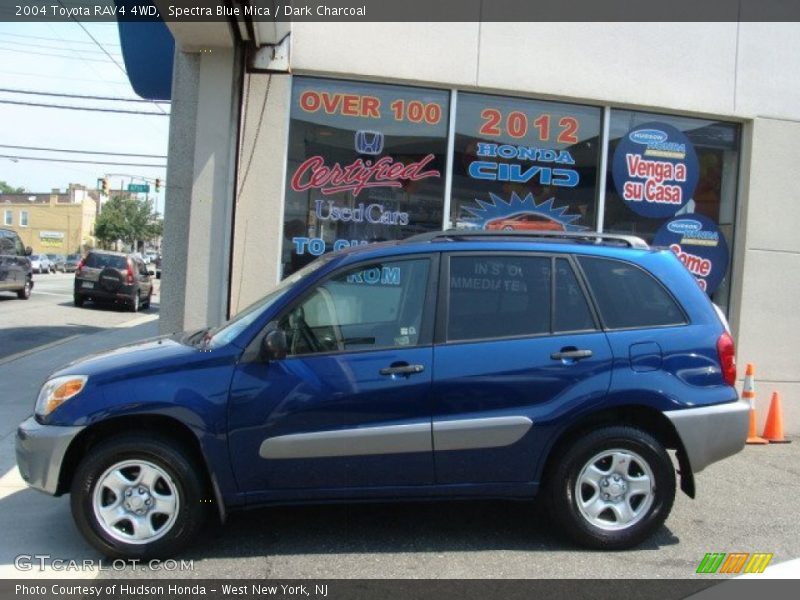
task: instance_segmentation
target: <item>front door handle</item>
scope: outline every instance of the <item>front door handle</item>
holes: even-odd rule
[[[579,349],[572,347],[566,347],[557,352],[551,354],[551,359],[556,360],[577,360],[591,357],[593,353],[591,350],[585,349]]]
[[[406,363],[400,363],[398,364],[393,364],[392,366],[380,369],[380,374],[385,376],[398,375],[409,375],[424,372],[424,366],[418,364],[410,365]]]

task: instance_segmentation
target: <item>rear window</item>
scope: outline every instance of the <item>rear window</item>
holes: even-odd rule
[[[597,302],[600,313],[607,328],[613,329],[636,328],[685,324],[686,320],[683,312],[663,286],[650,274],[631,264],[615,260],[581,257],[579,261]]]
[[[90,253],[87,258],[86,262],[86,266],[92,268],[97,268],[101,269],[109,266],[118,269],[127,269],[127,258],[123,256],[102,254]]]

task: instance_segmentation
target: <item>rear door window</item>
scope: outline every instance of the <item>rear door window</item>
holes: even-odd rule
[[[5,233],[4,231],[0,231],[0,254],[7,255],[12,255],[16,254],[16,250],[13,238]]]
[[[684,313],[661,283],[643,269],[626,262],[615,260],[585,257],[580,257],[579,262],[586,276],[606,328],[613,329],[637,328],[686,324],[686,319]]]
[[[567,332],[592,330],[596,329],[595,322],[584,292],[568,259],[558,257],[555,261],[555,295],[554,318],[554,332],[562,333]]]
[[[449,304],[447,314],[447,341],[461,341],[546,334],[550,332],[551,312],[551,258],[539,256],[493,255],[452,256],[450,260],[449,283]]]

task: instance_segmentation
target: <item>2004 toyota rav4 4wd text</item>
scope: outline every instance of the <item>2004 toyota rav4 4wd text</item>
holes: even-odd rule
[[[71,508],[80,531],[100,552],[117,557],[165,556],[179,551],[200,529],[212,505],[223,520],[228,510],[292,502],[481,497],[528,499],[541,492],[557,524],[578,543],[595,548],[628,548],[641,542],[662,525],[673,505],[677,473],[667,449],[675,449],[683,491],[694,497],[694,473],[744,447],[749,407],[737,399],[733,342],[722,316],[670,250],[649,249],[641,239],[597,234],[443,232],[325,255],[281,283],[274,291],[221,327],[155,339],[77,361],[54,373],[41,389],[33,416],[18,427],[17,458],[21,474],[30,485],[51,494],[71,493]]]

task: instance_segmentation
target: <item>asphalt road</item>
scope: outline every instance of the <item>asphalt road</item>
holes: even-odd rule
[[[129,322],[139,316],[126,310],[123,306],[112,304],[97,305],[90,302],[77,309],[73,304],[73,274],[34,274],[34,288],[30,299],[26,301],[19,300],[13,293],[0,293],[0,361],[48,344],[69,342],[77,336],[94,333]],[[151,308],[144,310],[141,314],[157,315],[159,297],[157,293],[160,281],[156,280],[156,291]]]

